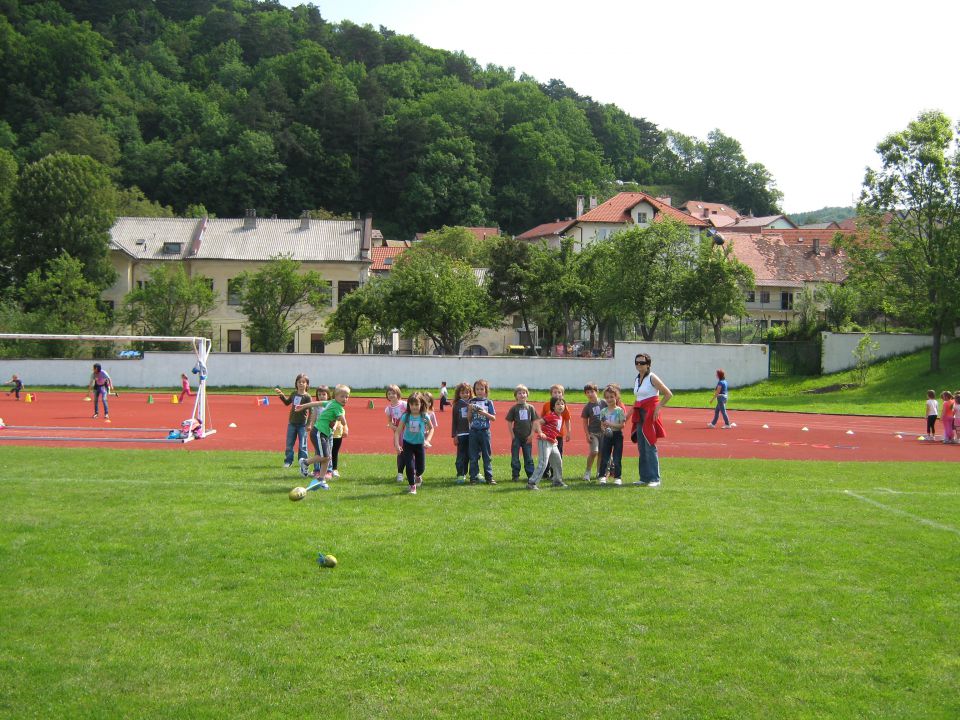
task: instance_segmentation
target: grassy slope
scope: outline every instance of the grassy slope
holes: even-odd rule
[[[285,494],[300,476],[276,467],[275,453],[59,450],[54,465],[47,450],[4,447],[0,469],[0,716],[96,718],[311,717],[651,717],[670,718],[957,717],[960,712],[960,575],[960,503],[953,469],[944,463],[888,465],[666,459],[666,484],[658,490],[587,487],[529,493],[508,482],[493,489],[437,483],[450,458],[429,458],[426,487],[418,497],[403,496],[392,478],[392,456],[347,457],[342,480],[329,492],[292,505]],[[319,549],[339,556],[337,570],[319,570],[313,561]]]

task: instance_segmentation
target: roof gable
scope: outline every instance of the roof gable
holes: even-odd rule
[[[689,226],[706,228],[710,226],[703,220],[692,216],[659,200],[652,196],[642,192],[621,192],[600,205],[577,218],[577,222],[611,223],[628,224],[633,222],[630,211],[638,205],[645,202],[652,207],[655,215],[654,222],[667,216]]]

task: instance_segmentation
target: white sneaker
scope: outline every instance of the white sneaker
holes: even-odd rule
[[[708,423],[708,427],[711,428],[711,429],[716,427],[714,423],[710,422],[712,423]]]
[[[334,469],[332,472],[332,477],[337,478],[341,477],[338,471],[339,470]]]
[[[607,481],[606,476],[599,478],[599,484],[602,485],[606,485],[607,483]]]
[[[417,486],[415,483],[414,485],[410,485],[408,491],[409,494],[417,494]]]
[[[284,462],[284,468],[290,468],[292,465],[292,461],[290,462]]]
[[[617,486],[621,486],[622,484],[622,479],[620,478],[616,478],[613,480],[613,484]]]
[[[732,427],[731,425],[727,424],[722,426],[722,429],[731,429]]]
[[[307,477],[310,473],[309,466],[306,458],[299,458],[299,468],[302,476]]]
[[[404,482],[404,476],[402,473],[398,473],[396,477],[396,481],[399,483]]]
[[[660,484],[660,480],[654,480],[647,483],[647,487],[659,487],[661,483]]]
[[[585,472],[583,479],[586,482],[590,482],[591,478],[591,474],[589,472]]]

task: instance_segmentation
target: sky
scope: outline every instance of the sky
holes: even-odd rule
[[[903,129],[924,110],[937,109],[960,122],[960,94],[957,90],[955,36],[960,19],[960,4],[954,0],[917,0],[907,3],[884,0],[807,0],[804,4],[787,0],[728,0],[722,3],[693,0],[678,4],[622,0],[582,2],[530,0],[403,0],[313,0],[326,20],[335,24],[344,19],[413,36],[430,47],[463,52],[482,65],[497,65],[533,76],[540,83],[556,78],[577,92],[669,129],[704,140],[713,128],[740,141],[747,160],[765,165],[784,196],[781,206],[787,214],[856,203],[866,168],[880,166],[875,147],[885,136]],[[282,0],[290,7],[301,2]]]

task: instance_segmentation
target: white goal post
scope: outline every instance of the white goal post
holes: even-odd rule
[[[207,399],[207,364],[212,342],[209,338],[188,336],[163,336],[76,334],[34,334],[0,333],[0,340],[14,340],[97,342],[181,343],[190,343],[197,359],[194,369],[199,379],[191,420],[199,421],[199,428],[189,428],[189,432],[182,433],[182,441],[187,442],[214,434],[216,430],[208,426]]]

